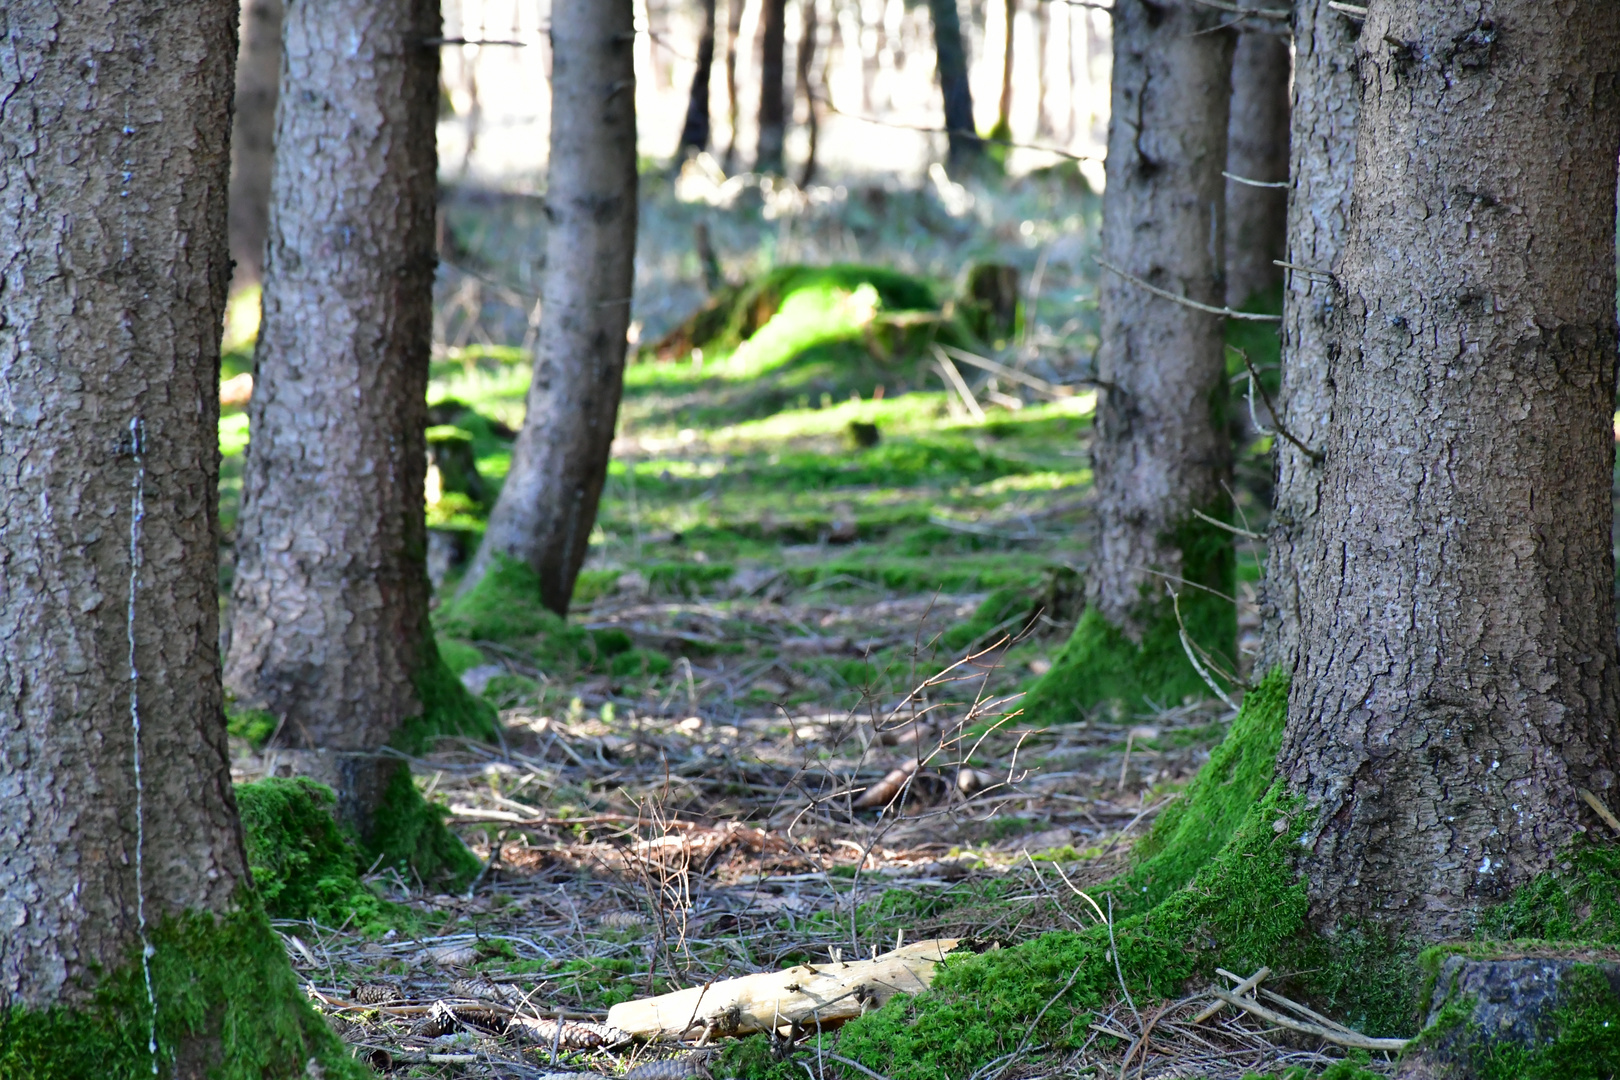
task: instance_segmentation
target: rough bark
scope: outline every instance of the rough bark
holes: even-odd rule
[[[763,0],[761,15],[761,82],[757,147],[755,170],[762,173],[782,173],[786,128],[785,103],[785,16],[786,0]]]
[[[1105,387],[1099,401],[1095,458],[1100,538],[1091,576],[1089,602],[1109,623],[1140,639],[1143,598],[1164,595],[1164,575],[1183,576],[1183,552],[1170,536],[1198,510],[1217,514],[1226,504],[1232,457],[1224,427],[1224,344],[1222,320],[1160,298],[1112,273],[1104,273],[1101,294],[1102,329],[1097,368]],[[1190,4],[1168,7],[1142,0],[1121,0],[1114,13],[1113,84],[1102,241],[1108,262],[1158,287],[1206,304],[1222,303],[1222,217],[1228,97],[1233,41],[1228,32],[1209,32],[1219,21]]]
[[[268,226],[277,103],[280,73],[283,0],[243,0],[240,15],[240,42],[236,69],[235,102],[232,128],[229,209],[230,252],[235,263],[232,290],[261,283]]]
[[[938,75],[942,92],[949,149],[947,163],[952,170],[970,167],[983,159],[984,146],[976,133],[966,51],[961,30],[957,0],[929,0],[936,50]]]
[[[725,60],[725,77],[727,93],[729,128],[728,143],[723,162],[723,169],[729,173],[735,162],[737,134],[741,117],[737,76],[737,63],[738,43],[746,0],[729,0],[727,26],[728,30]]]
[[[1342,251],[1349,211],[1361,93],[1354,55],[1361,25],[1328,8],[1328,0],[1295,0],[1294,83],[1290,122],[1291,189],[1288,194],[1287,262],[1313,271],[1289,270],[1285,276],[1281,353],[1282,371],[1279,406],[1285,428],[1306,447],[1316,451],[1322,444],[1333,405],[1328,367],[1335,296],[1331,274]],[[1298,653],[1299,581],[1315,574],[1313,528],[1318,505],[1321,470],[1311,456],[1287,438],[1277,438],[1273,509],[1267,543],[1267,561],[1258,599],[1262,615],[1262,642],[1257,671],[1281,665],[1291,671]]]
[[[540,578],[543,604],[565,614],[587,547],[606,473],[622,388],[637,222],[631,0],[556,0],[551,22],[555,60],[550,169],[547,198],[549,225],[542,299],[545,316],[538,338],[526,419],[514,448],[511,468],[463,588],[472,588],[502,556],[529,564]]]
[[[799,187],[806,187],[812,182],[817,168],[820,105],[813,77],[819,28],[818,23],[818,0],[804,0],[802,31],[796,58],[796,84],[798,93],[803,96],[806,110],[807,153],[799,175]]]
[[[1015,26],[1017,10],[1017,0],[1003,0],[1004,36],[1002,80],[998,105],[998,120],[995,128],[996,138],[1011,139],[1010,125],[1014,74],[1015,46]]]
[[[1349,228],[1338,274],[1343,295],[1328,372],[1333,391],[1312,574],[1300,578],[1302,650],[1279,767],[1316,815],[1302,855],[1318,927],[1352,920],[1429,940],[1468,934],[1480,909],[1553,864],[1582,825],[1603,828],[1576,793],[1583,787],[1616,806],[1617,682],[1611,492],[1616,345],[1614,235],[1617,151],[1620,147],[1620,6],[1503,0],[1488,9],[1455,0],[1373,5],[1361,37],[1362,104]]]
[[[698,45],[696,65],[690,91],[688,108],[679,147],[679,154],[698,153],[707,149],[711,138],[710,103],[710,84],[715,44],[716,20],[716,0],[702,0],[702,26]]]
[[[160,6],[11,0],[0,14],[0,292],[0,926],[0,998],[23,1007],[84,1006],[99,972],[119,968],[139,952],[144,928],[189,911],[226,912],[247,875],[231,790],[217,656],[217,390],[219,333],[229,272],[226,224],[235,10],[215,0],[185,0]]]
[[[424,512],[426,393],[430,341],[436,186],[437,51],[422,42],[441,33],[437,0],[334,0],[294,4],[288,11],[266,278],[239,528],[226,682],[244,704],[267,709],[282,719],[280,742],[290,748],[335,752],[340,812],[365,834],[396,763],[371,755],[424,709],[418,688],[436,664],[428,615]]]
[[[1290,52],[1286,38],[1264,31],[1241,33],[1234,52],[1228,142],[1227,170],[1235,175],[1265,183],[1289,180],[1289,96]],[[1282,283],[1282,270],[1274,261],[1285,258],[1289,194],[1284,188],[1262,188],[1227,180],[1226,187],[1226,299],[1229,306],[1241,308],[1253,298],[1270,292]],[[1344,16],[1333,13],[1342,23],[1351,24]]]

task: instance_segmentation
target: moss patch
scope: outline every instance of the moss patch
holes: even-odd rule
[[[1271,786],[1287,714],[1289,678],[1279,666],[1248,694],[1226,738],[1217,746],[1180,799],[1162,811],[1149,835],[1133,849],[1133,868],[1126,878],[1128,905],[1133,911],[1154,906],[1193,879],[1198,870],[1219,852]]]
[[[236,909],[222,917],[202,912],[167,918],[152,929],[150,966],[155,997],[159,1075],[174,1075],[177,1048],[194,1053],[199,1039],[215,1060],[209,1075],[217,1080],[293,1080],[304,1077],[311,1058],[324,1068],[327,1080],[361,1080],[371,1072],[352,1059],[304,998],[285,955],[255,896],[247,892]],[[100,976],[87,1007],[32,1010],[19,1006],[0,1009],[0,1076],[10,1080],[82,1080],[86,1077],[144,1080],[153,1074],[148,1035],[152,1016],[138,951],[133,951],[124,964]]]
[[[437,738],[459,735],[491,740],[497,739],[497,717],[493,706],[471,694],[441,656],[436,640],[430,634],[423,645],[423,658],[412,681],[422,708],[421,713],[404,721],[390,741],[393,746],[408,754],[418,754],[429,748]],[[467,659],[463,653],[458,660]]]
[[[1620,946],[1620,845],[1578,836],[1558,865],[1522,886],[1509,900],[1486,914],[1480,923],[1480,937],[1502,940],[1532,938]]]
[[[336,797],[328,787],[304,777],[272,778],[236,786],[235,792],[242,823],[249,866],[266,912],[273,918],[311,920],[333,927],[353,922],[363,928],[387,923],[385,904],[360,881],[356,847],[331,816]]]

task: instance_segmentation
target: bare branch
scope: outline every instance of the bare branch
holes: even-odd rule
[[[1359,1033],[1333,1030],[1317,1024],[1296,1020],[1260,1005],[1252,999],[1241,997],[1224,990],[1214,989],[1211,994],[1226,1003],[1247,1011],[1258,1018],[1274,1025],[1317,1037],[1338,1045],[1361,1049],[1397,1052],[1405,1048],[1410,1040],[1398,1038],[1378,1038],[1366,1036]]]
[[[1127,281],[1140,287],[1154,295],[1181,305],[1210,314],[1247,321],[1280,323],[1283,318],[1279,315],[1272,315],[1238,311],[1229,307],[1220,307],[1201,303],[1157,287],[1138,277],[1100,258],[1094,260],[1101,266]]]
[[[1275,182],[1261,181],[1245,177],[1223,170],[1222,175],[1227,179],[1240,184],[1257,188],[1280,189],[1286,189],[1292,186],[1290,181],[1279,181]]]

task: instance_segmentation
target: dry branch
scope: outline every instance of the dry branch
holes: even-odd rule
[[[957,945],[957,938],[919,942],[869,960],[817,965],[806,964],[775,972],[765,972],[616,1005],[609,1012],[608,1025],[642,1039],[679,1038],[700,1030],[710,1037],[746,1035],[789,1027],[833,1027],[880,1005],[895,993],[916,993],[928,987],[939,962]]]
[[[1252,999],[1244,998],[1220,989],[1213,989],[1211,993],[1226,1003],[1233,1005],[1273,1025],[1317,1037],[1325,1041],[1352,1048],[1386,1051],[1401,1051],[1410,1040],[1398,1038],[1377,1038],[1350,1031],[1333,1030],[1317,1024],[1296,1020],[1260,1005]]]

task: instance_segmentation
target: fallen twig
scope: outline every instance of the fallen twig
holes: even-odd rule
[[[1270,974],[1270,968],[1263,966],[1247,979],[1240,979],[1232,992],[1239,995],[1252,993],[1261,981]],[[1208,1006],[1193,1017],[1191,1022],[1195,1024],[1203,1023],[1215,1015],[1225,1006],[1225,1002],[1217,1000]],[[1234,977],[1230,973],[1220,972],[1230,977]]]
[[[1211,993],[1226,1003],[1237,1007],[1273,1025],[1317,1037],[1337,1045],[1360,1049],[1395,1052],[1404,1049],[1410,1040],[1401,1038],[1381,1038],[1366,1036],[1356,1032],[1334,1030],[1319,1024],[1300,1021],[1269,1009],[1252,999],[1241,997],[1221,989],[1213,989]]]

